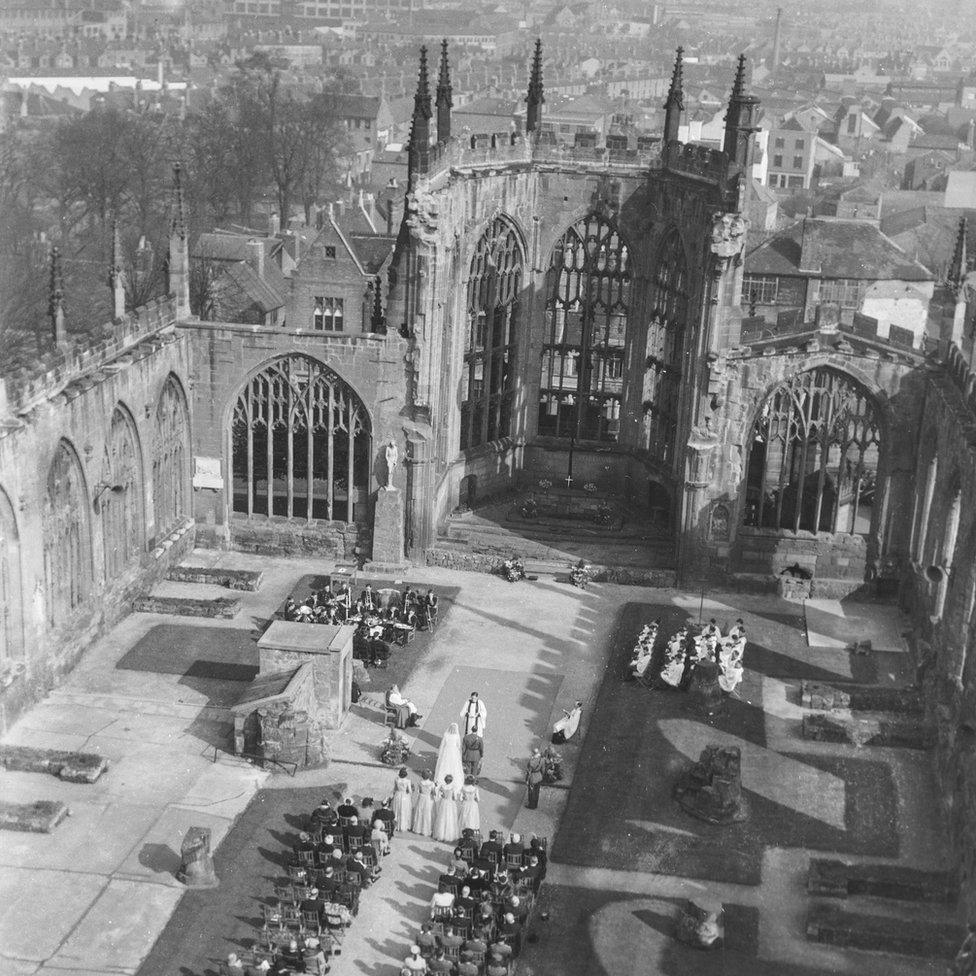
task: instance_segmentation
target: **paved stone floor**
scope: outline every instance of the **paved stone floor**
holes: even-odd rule
[[[926,755],[906,750],[863,749],[800,739],[797,687],[802,677],[843,678],[898,684],[911,663],[904,652],[852,658],[839,648],[808,648],[802,606],[768,598],[694,594],[597,584],[584,593],[546,579],[513,585],[487,576],[432,570],[412,571],[410,579],[459,588],[450,612],[430,642],[396,651],[401,684],[426,717],[415,738],[414,771],[428,765],[441,735],[471,689],[482,689],[489,710],[481,824],[549,836],[555,855],[543,896],[552,918],[537,922],[519,971],[534,976],[723,973],[913,976],[942,972],[943,964],[811,945],[804,938],[808,857],[837,849],[847,857],[944,867],[940,828]],[[319,791],[381,796],[389,791],[393,772],[378,763],[384,684],[377,681],[334,737],[329,768],[273,778],[212,750],[228,733],[226,704],[242,686],[219,669],[145,670],[146,636],[172,625],[237,631],[220,648],[251,638],[302,576],[331,569],[319,561],[270,559],[200,551],[193,561],[265,570],[265,582],[233,620],[201,621],[134,613],[88,654],[60,689],[22,718],[6,741],[101,752],[114,762],[100,782],[84,787],[30,774],[1,774],[0,789],[10,799],[66,798],[73,814],[52,836],[0,834],[0,946],[5,974],[205,974],[242,938],[274,871],[258,865],[250,885],[243,850],[274,863],[296,830],[301,806]],[[675,698],[622,683],[619,675],[637,620],[660,614],[697,619],[700,611],[725,622],[744,615],[750,632],[749,673],[729,717],[711,728],[683,712]],[[369,890],[333,975],[394,974],[421,920],[449,848],[408,834],[400,837],[378,884]],[[666,801],[674,767],[717,738],[742,744],[745,788],[757,822],[721,855],[722,841],[677,816]],[[702,890],[730,904],[758,908],[758,933],[750,950],[709,955],[684,950],[669,937],[676,900]],[[228,885],[193,895],[199,925],[178,924],[181,890],[174,877],[182,834],[189,825],[208,825],[225,845]],[[567,776],[561,788],[545,789],[538,811],[524,810],[520,762],[577,697],[586,703],[580,737],[563,748]],[[666,848],[673,861],[647,864],[648,853]],[[709,848],[711,857],[695,859],[694,848]],[[911,904],[908,915],[936,916]],[[283,790],[276,804],[259,799]]]

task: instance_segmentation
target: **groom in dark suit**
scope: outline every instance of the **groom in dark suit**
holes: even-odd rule
[[[462,762],[465,774],[474,777],[476,781],[480,775],[484,752],[484,741],[480,735],[472,731],[464,736],[462,742]]]

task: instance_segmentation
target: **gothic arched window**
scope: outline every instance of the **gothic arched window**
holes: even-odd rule
[[[651,454],[663,461],[671,461],[677,426],[677,407],[682,375],[682,360],[688,309],[688,277],[684,252],[679,235],[675,231],[664,241],[658,257],[654,279],[652,316],[648,328],[646,351],[647,355],[643,399],[646,447]]]
[[[547,281],[546,332],[542,358],[538,431],[540,435],[612,441],[618,438],[623,390],[624,356],[631,281],[627,248],[616,229],[597,215],[590,215],[568,229],[553,250]]]
[[[89,509],[90,502],[81,465],[74,448],[63,439],[59,444],[49,471],[46,509],[44,517],[44,562],[48,624],[53,627],[61,625],[70,614],[85,603],[91,592],[93,579]]]
[[[881,433],[874,398],[855,381],[839,372],[823,367],[799,373],[774,389],[762,405],[754,425],[748,462],[745,525],[769,528],[866,534],[870,529],[875,500]]]
[[[24,654],[22,588],[20,544],[19,535],[13,508],[6,493],[0,487],[0,666],[9,660],[22,658]]]
[[[467,290],[467,337],[461,392],[460,448],[464,450],[510,434],[512,414],[516,388],[515,347],[520,310],[520,296],[524,261],[521,245],[514,227],[502,217],[497,217],[480,240],[471,264]]]
[[[153,491],[155,536],[159,540],[175,529],[180,520],[186,515],[188,488],[189,420],[184,394],[175,377],[170,376],[165,383],[157,405],[153,443]]]
[[[247,516],[272,515],[310,519],[361,521],[365,519],[370,475],[371,443],[370,423],[366,409],[354,391],[333,372],[308,356],[294,355],[276,360],[250,379],[237,398],[232,419],[231,440],[233,483],[233,511]]]
[[[116,578],[142,549],[144,536],[142,473],[135,426],[129,414],[122,407],[116,407],[112,416],[109,436],[102,467],[101,482],[97,489],[98,503],[98,514],[101,520],[104,557],[104,576],[107,581]]]

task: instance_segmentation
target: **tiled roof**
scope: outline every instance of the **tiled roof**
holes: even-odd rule
[[[348,235],[347,241],[368,274],[376,274],[382,266],[392,249],[396,240],[395,236],[379,235]]]
[[[932,280],[932,275],[923,265],[913,259],[882,233],[875,223],[857,220],[814,218],[805,218],[760,244],[745,257],[746,272],[751,274],[804,275],[810,277],[921,281]]]
[[[238,288],[245,294],[265,313],[284,306],[286,302],[285,292],[280,292],[259,276],[251,266],[244,262],[239,262],[226,265],[225,272]]]

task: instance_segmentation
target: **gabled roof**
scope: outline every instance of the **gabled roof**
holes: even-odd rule
[[[350,247],[355,253],[360,263],[368,274],[375,275],[380,269],[392,250],[396,240],[396,236],[378,235],[348,235],[347,240]]]
[[[202,233],[191,250],[191,257],[219,261],[245,261],[249,254],[248,245],[251,240],[260,241],[264,247],[266,258],[271,258],[281,246],[280,240],[256,234],[246,236],[241,233]]]
[[[858,220],[819,218],[805,218],[760,244],[745,257],[746,272],[752,274],[789,275],[830,278],[848,278],[864,280],[891,280],[924,281],[933,280],[927,269],[904,252],[882,232],[875,223]]]

